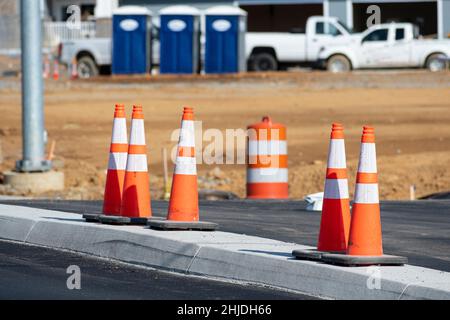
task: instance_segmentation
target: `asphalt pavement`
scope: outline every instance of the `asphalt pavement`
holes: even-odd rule
[[[187,276],[137,267],[79,254],[0,240],[0,299],[134,299],[156,299],[163,300],[168,299],[177,300],[206,299],[210,300],[214,299],[241,300],[254,299],[259,300],[296,299],[303,300],[312,298],[304,295],[257,286],[223,282],[197,277]],[[78,266],[80,271],[79,283],[80,289],[69,289],[67,285],[68,278],[75,275],[73,269],[67,274],[68,266]],[[79,282],[72,277],[68,282],[72,287]]]
[[[421,200],[419,201],[387,201],[381,202],[381,210],[384,253],[407,256],[410,264],[446,271],[450,273],[450,200]],[[307,245],[316,246],[320,220],[320,212],[306,211],[304,201],[264,201],[231,200],[227,201],[200,201],[200,219],[218,223],[220,230],[230,232],[257,236]],[[77,213],[101,213],[102,201],[67,201],[45,200],[16,200],[14,201],[1,201],[1,203],[18,205]],[[152,201],[153,215],[158,216],[166,216],[168,202],[163,201]]]

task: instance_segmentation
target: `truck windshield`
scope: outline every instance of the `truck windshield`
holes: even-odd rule
[[[336,22],[349,33],[352,34],[350,33],[354,33],[354,31],[348,27],[342,22],[339,20]]]

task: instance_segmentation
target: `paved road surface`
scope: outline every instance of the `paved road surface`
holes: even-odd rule
[[[180,299],[184,300],[195,299],[256,299],[260,300],[273,299],[312,299],[307,296],[255,286],[234,284],[209,280],[202,278],[180,275],[135,267],[81,255],[33,246],[24,245],[0,240],[0,299]],[[81,275],[81,290],[69,290],[66,285],[67,279],[70,275],[65,272],[70,265],[76,265],[80,267]]]
[[[443,270],[450,272],[450,200],[423,200],[414,202],[400,201],[389,201],[381,203],[384,250],[387,254],[403,255],[408,257],[410,264]],[[200,219],[219,223],[221,231],[225,231],[245,234],[315,246],[317,241],[320,219],[320,212],[310,212],[305,210],[305,203],[301,201],[260,201],[234,200],[232,201],[201,201],[200,206]],[[90,212],[95,213],[101,211],[102,201],[59,201],[37,200],[23,200],[21,201],[1,201],[7,203],[79,213]],[[165,216],[167,208],[167,202],[161,201],[152,201],[153,214],[157,216]]]

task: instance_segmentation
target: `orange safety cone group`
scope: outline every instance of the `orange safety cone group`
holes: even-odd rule
[[[148,225],[153,228],[165,230],[180,229],[201,230],[206,231],[215,230],[217,225],[209,222],[199,221],[197,174],[195,152],[195,140],[194,117],[193,109],[189,107],[185,107],[183,112],[179,139],[173,176],[172,186],[168,210],[167,220],[149,220]]]
[[[145,140],[144,117],[142,106],[135,106],[133,108],[131,124],[130,137],[127,153],[126,167],[124,176],[122,194],[120,206],[120,210],[118,215],[112,215],[104,214],[99,217],[100,222],[108,224],[146,224],[148,219],[152,217],[149,183],[146,142]],[[115,202],[114,210],[117,210],[117,202]],[[120,151],[124,151],[123,146]]]
[[[167,219],[163,220],[152,217],[143,111],[141,106],[133,106],[129,144],[127,138],[125,111],[123,105],[116,105],[114,119],[102,215],[84,214],[85,220],[113,224],[146,224],[155,229],[164,230],[196,230],[211,231],[217,229],[217,224],[199,220],[199,211],[195,143],[194,113],[192,108],[186,106],[183,112],[168,210]],[[318,260],[327,263],[350,266],[371,265],[401,265],[407,263],[407,258],[383,254],[377,171],[374,127],[364,126],[361,141],[361,147],[353,206],[351,216],[349,199],[343,126],[334,122],[331,132],[325,181],[323,205],[317,249],[295,250],[291,253],[298,259]]]
[[[384,265],[401,265],[407,263],[407,258],[383,254],[381,225],[379,201],[374,127],[364,126],[361,141],[361,148],[351,220],[349,214],[348,191],[345,160],[345,150],[343,140],[343,125],[333,124],[329,151],[329,155],[319,239],[317,251],[311,250],[295,250],[291,253],[299,259],[319,260],[323,262],[347,266]]]

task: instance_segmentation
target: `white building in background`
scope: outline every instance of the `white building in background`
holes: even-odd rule
[[[357,32],[366,29],[366,22],[369,15],[366,11],[370,5],[377,5],[381,11],[381,23],[390,21],[403,22],[411,22],[418,25],[423,35],[439,35],[439,37],[448,37],[450,33],[450,0],[184,0],[119,0],[119,5],[143,5],[155,12],[165,6],[177,4],[185,4],[194,6],[201,9],[218,4],[237,5],[248,12],[248,31],[276,31],[287,32],[291,29],[304,28],[308,16],[315,15],[336,16],[349,27],[353,27]]]

